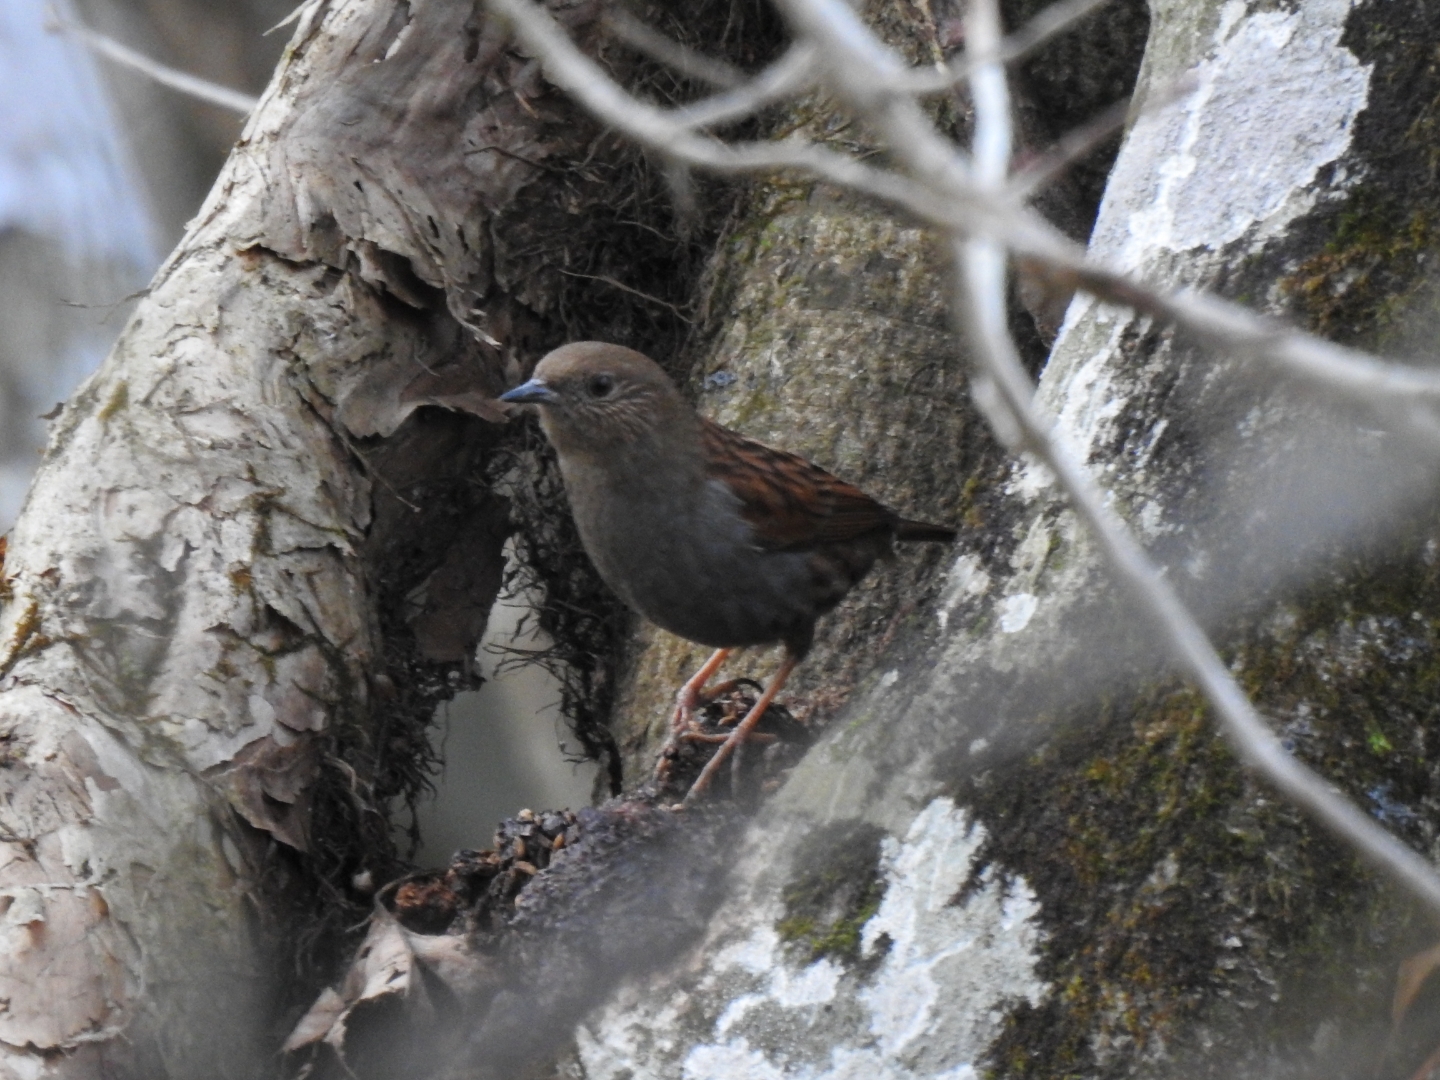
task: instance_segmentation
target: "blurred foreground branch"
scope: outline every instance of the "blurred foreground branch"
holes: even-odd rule
[[[608,124],[676,163],[724,172],[797,172],[889,202],[939,229],[951,243],[960,280],[955,314],[969,332],[979,367],[972,392],[1003,442],[1036,455],[1048,466],[1097,541],[1113,572],[1164,637],[1172,656],[1204,692],[1241,758],[1358,854],[1440,917],[1440,878],[1429,864],[1283,749],[1233,678],[1215,648],[1083,465],[1057,438],[1051,422],[1035,408],[1033,387],[1020,362],[1004,316],[1006,252],[1060,287],[1075,288],[1174,325],[1216,352],[1263,361],[1336,399],[1365,406],[1405,433],[1433,444],[1440,430],[1431,407],[1440,397],[1440,375],[1324,341],[1211,295],[1161,288],[1095,260],[1022,203],[1035,187],[1030,177],[1010,175],[1011,125],[1002,62],[1095,6],[1074,2],[1002,42],[994,0],[976,0],[967,25],[967,59],[938,76],[947,83],[968,76],[976,111],[975,147],[969,157],[937,131],[912,95],[941,88],[934,70],[911,69],[876,38],[844,0],[780,0],[799,42],[775,65],[728,95],[737,105],[723,114],[730,121],[775,99],[775,87],[802,88],[796,57],[814,55],[819,77],[840,103],[880,136],[896,167],[883,169],[799,138],[729,143],[697,133],[686,109],[662,110],[634,98],[577,49],[546,14],[526,0],[488,0],[491,8],[510,22],[526,49],[541,58],[550,77]]]

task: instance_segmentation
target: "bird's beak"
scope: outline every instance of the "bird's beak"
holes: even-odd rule
[[[509,403],[553,404],[559,401],[559,396],[550,386],[540,379],[533,379],[510,390],[499,397],[499,401]]]

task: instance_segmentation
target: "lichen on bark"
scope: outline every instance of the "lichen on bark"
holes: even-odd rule
[[[1433,1045],[1433,1019],[1413,1016],[1401,1032],[1389,1033],[1388,1000],[1399,960],[1429,942],[1424,919],[1237,766],[1208,728],[1204,706],[1180,686],[1134,678],[1098,710],[1058,716],[1058,730],[1021,759],[978,772],[965,799],[993,831],[987,849],[1037,889],[1050,933],[1041,970],[1056,989],[1042,1007],[1017,1009],[989,1061],[998,1075],[1231,1075],[1249,1067],[1292,1076],[1320,1066],[1341,1075],[1408,1075]],[[1389,457],[1332,414],[1140,325],[1125,339],[1110,325],[1101,332],[1138,362],[1108,438],[1090,439],[1091,454],[1114,463],[1115,491],[1142,520],[1146,505],[1165,507],[1148,532],[1197,604],[1215,623],[1238,678],[1296,752],[1383,822],[1423,850],[1434,848],[1429,641],[1435,616],[1433,513],[1425,504],[1434,475],[1402,450]],[[1428,317],[1426,206],[1434,193],[1415,116],[1434,95],[1434,74],[1421,59],[1434,16],[1418,6],[1387,10],[1382,21],[1363,3],[1345,10],[1312,48],[1347,48],[1374,68],[1343,164],[1318,171],[1309,211],[1292,220],[1282,240],[1204,250],[1175,272],[1243,298],[1306,316],[1321,331],[1379,349],[1402,347]],[[1280,463],[1325,445],[1307,467]],[[1298,505],[1324,489],[1323,509]]]

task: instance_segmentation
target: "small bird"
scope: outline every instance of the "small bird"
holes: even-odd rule
[[[688,804],[704,792],[721,764],[747,736],[812,645],[817,618],[834,608],[896,540],[950,542],[957,535],[953,528],[905,519],[856,488],[796,455],[759,443],[701,417],[655,361],[629,348],[593,341],[563,345],[542,358],[530,380],[500,396],[499,401],[538,405],[542,429],[556,452],[580,538],[602,579],[630,606],[663,629],[717,650],[678,693],[670,745],[686,733],[705,686],[736,647],[782,643],[785,655],[776,676],[695,780],[685,800]]]

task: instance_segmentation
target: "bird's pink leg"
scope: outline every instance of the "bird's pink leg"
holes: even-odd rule
[[[672,719],[672,738],[687,729],[691,722],[694,711],[702,702],[701,692],[731,653],[732,649],[722,648],[716,650],[691,679],[684,684],[677,694],[675,709]]]
[[[691,805],[707,789],[715,774],[726,760],[745,739],[764,714],[799,662],[798,658],[787,654],[781,667],[755,704],[729,735],[728,739],[721,745],[694,782],[683,801],[685,805]]]
[[[716,650],[691,679],[686,682],[677,694],[671,730],[657,761],[655,775],[657,779],[664,780],[668,778],[673,757],[679,747],[682,737],[692,728],[694,711],[702,702],[701,690],[731,653],[732,649],[722,648]]]

